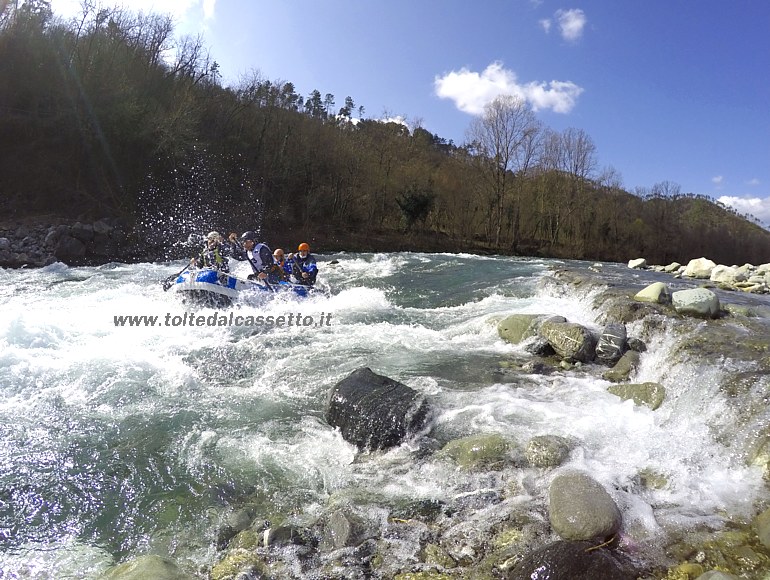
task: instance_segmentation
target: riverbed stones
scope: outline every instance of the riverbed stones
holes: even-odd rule
[[[633,400],[636,405],[644,405],[653,410],[658,409],[665,399],[665,390],[663,386],[658,383],[652,382],[645,382],[643,383],[628,383],[611,385],[607,390],[611,393],[619,397],[623,400]]]
[[[636,576],[625,571],[609,550],[599,548],[589,542],[579,542],[557,541],[526,555],[507,573],[506,580],[633,580]]]
[[[705,288],[694,288],[690,289],[677,291],[672,294],[672,304],[677,313],[684,315],[705,318],[715,318],[719,317],[720,305],[719,299],[715,293]]]
[[[595,355],[596,338],[589,330],[580,324],[550,320],[546,320],[539,327],[538,334],[550,344],[558,356],[564,360],[570,361],[589,362],[593,360]]]
[[[732,574],[716,570],[712,570],[704,573],[698,576],[695,580],[740,580],[739,577]]]
[[[628,261],[628,267],[632,269],[643,269],[647,267],[647,263],[646,259],[642,258],[633,259]]]
[[[344,439],[362,450],[386,449],[400,444],[409,436],[417,433],[427,421],[429,409],[428,403],[417,391],[393,379],[374,373],[371,369],[364,367],[355,371],[336,384],[330,392],[326,403],[325,418],[331,427],[339,428]]]
[[[619,531],[622,522],[621,513],[615,502],[602,485],[584,472],[570,470],[557,475],[552,482],[549,489],[549,518],[552,528],[562,539],[577,541],[586,540],[607,539]]]
[[[634,300],[641,302],[668,304],[671,302],[671,294],[667,286],[661,282],[656,282],[649,285],[635,295]]]

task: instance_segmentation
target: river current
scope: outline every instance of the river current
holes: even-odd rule
[[[661,382],[668,391],[667,402],[655,412],[607,393],[608,383],[591,374],[563,372],[544,376],[508,373],[504,361],[529,357],[523,349],[500,340],[495,323],[510,313],[557,314],[598,331],[597,312],[587,297],[546,281],[554,260],[443,254],[342,254],[319,256],[319,285],[328,292],[307,299],[287,297],[245,299],[229,309],[191,309],[163,290],[159,281],[180,268],[182,262],[71,268],[58,263],[38,270],[0,270],[0,578],[95,578],[110,566],[144,553],[166,555],[193,576],[215,563],[217,529],[246,496],[266,520],[279,514],[309,520],[321,513],[331,497],[443,500],[479,491],[487,483],[481,478],[415,452],[411,441],[388,452],[361,454],[322,420],[326,398],[334,384],[364,365],[426,395],[434,409],[429,436],[437,442],[481,432],[505,434],[522,445],[534,435],[559,435],[579,442],[564,465],[587,471],[609,490],[622,510],[626,544],[645,546],[697,525],[720,527],[722,518],[749,517],[768,496],[760,468],[748,466],[743,452],[724,442],[733,408],[717,387],[726,370],[710,360],[668,361],[674,338],[664,332],[650,338],[636,380]],[[524,467],[517,472],[521,490],[516,510],[543,512],[552,472]],[[233,312],[244,317],[284,317],[307,322],[300,325],[190,325],[172,322],[201,316],[221,321]],[[635,492],[641,469],[666,474],[668,486]],[[494,517],[480,512],[469,533],[485,534]],[[127,323],[125,317],[158,317],[155,326]],[[685,388],[696,381],[702,397]],[[245,274],[244,264],[234,264],[235,273]],[[415,551],[406,543],[404,559]]]

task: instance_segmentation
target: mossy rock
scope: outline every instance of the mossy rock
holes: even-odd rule
[[[407,572],[398,574],[394,576],[394,580],[452,580],[452,576],[438,571],[423,571],[419,572]]]
[[[431,543],[426,545],[423,551],[423,561],[427,564],[439,566],[442,568],[453,568],[457,565],[454,559],[439,545],[434,543]]]
[[[101,578],[101,580],[147,580],[151,578],[154,580],[192,580],[193,577],[184,573],[171,561],[156,555],[144,555],[109,569]]]
[[[441,455],[449,457],[464,469],[471,471],[475,470],[500,468],[511,461],[510,453],[513,446],[511,441],[499,434],[477,434],[453,440],[446,444],[441,451]]]
[[[647,382],[643,383],[616,384],[608,387],[608,391],[624,400],[633,400],[636,405],[644,405],[654,410],[660,407],[665,398],[665,390],[663,386],[654,382]]]
[[[524,340],[536,334],[539,321],[544,318],[543,315],[523,314],[515,314],[508,316],[498,323],[497,328],[500,338],[511,344],[518,344]]]
[[[223,560],[218,563],[211,569],[210,576],[211,580],[234,580],[241,573],[248,570],[256,570],[261,574],[266,574],[267,568],[264,562],[252,551],[238,548],[229,551]]]

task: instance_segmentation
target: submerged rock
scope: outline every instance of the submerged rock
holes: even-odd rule
[[[525,456],[530,465],[537,467],[555,467],[561,464],[568,456],[573,447],[571,442],[565,438],[553,435],[534,436],[528,443],[525,452]]]
[[[491,433],[489,434],[478,434],[453,440],[446,444],[441,451],[442,455],[449,457],[464,469],[469,470],[491,469],[498,468],[511,461],[511,453],[512,443],[500,434]]]
[[[581,540],[606,539],[619,531],[622,522],[620,510],[602,485],[586,474],[578,471],[567,471],[554,478],[549,489],[549,518],[553,529],[564,540]]]
[[[579,542],[557,541],[527,555],[508,572],[507,580],[633,580],[636,576],[626,572],[620,564],[607,549],[599,548],[588,542]]]
[[[608,391],[624,400],[632,399],[636,405],[645,405],[654,410],[660,407],[665,398],[665,390],[663,386],[658,383],[652,382],[646,382],[644,383],[639,383],[619,384],[608,387]]]
[[[427,421],[429,408],[427,403],[418,392],[399,382],[373,372],[368,368],[360,368],[334,386],[328,397],[325,414],[326,421],[333,427],[339,428],[344,439],[361,449],[386,449],[400,444],[406,437],[419,431]]]
[[[101,576],[101,580],[192,580],[193,576],[184,573],[178,568],[176,564],[169,560],[156,555],[144,555],[114,567]]]

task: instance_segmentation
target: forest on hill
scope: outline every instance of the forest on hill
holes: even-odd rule
[[[110,216],[126,218],[139,233],[181,239],[191,232],[212,228],[228,231],[260,228],[266,240],[313,240],[318,249],[460,251],[621,261],[640,256],[659,264],[705,256],[721,263],[767,262],[770,258],[770,231],[707,197],[682,193],[676,184],[668,181],[631,192],[624,190],[619,174],[610,168],[599,171],[596,146],[582,129],[552,130],[538,121],[528,104],[512,97],[500,97],[469,125],[468,142],[458,145],[420,127],[364,118],[364,109],[349,96],[339,105],[335,96],[315,90],[303,98],[291,82],[264,79],[257,71],[245,76],[237,86],[223,86],[217,65],[198,38],[175,38],[170,16],[131,13],[122,9],[86,9],[80,21],[64,23],[54,19],[47,1],[29,0],[20,5],[0,1],[0,209],[8,220],[47,215],[76,219]]]

